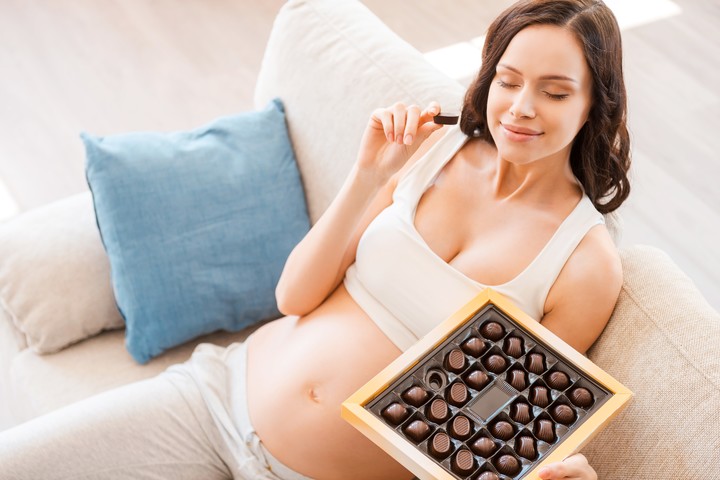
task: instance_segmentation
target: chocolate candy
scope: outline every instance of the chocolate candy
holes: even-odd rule
[[[460,440],[464,440],[470,437],[473,433],[472,426],[472,422],[466,417],[462,415],[458,415],[451,421],[448,428],[450,435]]]
[[[467,388],[463,383],[459,382],[455,382],[449,387],[447,395],[447,401],[453,405],[458,406],[463,406],[469,399],[469,392]]]
[[[394,425],[399,425],[402,421],[406,419],[409,414],[408,410],[402,405],[396,402],[393,402],[382,411],[381,413],[385,420]]]
[[[467,475],[472,472],[475,468],[475,460],[473,454],[466,448],[460,448],[453,456],[451,460],[451,469],[456,473],[462,475]]]
[[[438,424],[443,423],[450,416],[448,404],[444,400],[440,398],[435,398],[425,409],[425,416],[431,421]]]
[[[552,415],[555,420],[559,423],[566,425],[571,424],[575,419],[575,413],[573,409],[569,406],[564,404],[559,404],[554,406],[552,410]]]
[[[505,370],[507,366],[507,362],[505,358],[500,355],[496,354],[491,354],[490,356],[484,359],[484,364],[486,368],[490,371],[494,373],[500,373]]]
[[[416,385],[406,390],[401,394],[401,398],[407,403],[413,406],[418,407],[424,403],[427,399],[429,397],[429,393],[422,388]]]
[[[430,454],[436,458],[441,459],[446,457],[450,452],[452,448],[452,444],[449,437],[446,433],[442,432],[437,432],[431,439],[428,444],[428,450]]]
[[[497,341],[501,339],[505,335],[505,331],[502,325],[498,323],[493,321],[486,322],[481,328],[480,332],[484,337],[492,341]]]
[[[521,456],[529,460],[534,460],[537,455],[534,438],[527,436],[521,436],[516,439],[516,446],[515,451]]]
[[[455,348],[446,355],[444,363],[445,368],[451,372],[458,373],[465,369],[466,364],[466,360],[465,356],[460,348]]]
[[[545,360],[545,356],[541,353],[533,352],[526,357],[526,361],[525,365],[528,370],[532,373],[539,375],[545,371],[546,367]]]
[[[511,356],[515,358],[519,358],[523,353],[523,340],[519,337],[511,336],[505,339],[503,350],[506,354]]]
[[[489,376],[484,372],[480,370],[473,370],[465,375],[464,379],[467,384],[472,388],[479,391],[489,384],[491,380]]]
[[[524,402],[519,402],[512,405],[510,411],[510,416],[515,422],[526,424],[531,420],[531,409],[530,405]]]
[[[527,386],[527,375],[525,371],[517,369],[515,369],[508,372],[508,381],[516,390],[520,391],[524,390]]]
[[[513,455],[505,454],[500,456],[495,461],[495,466],[497,470],[501,473],[506,475],[513,476],[520,471],[520,462]]]
[[[479,480],[500,480],[498,476],[494,473],[489,471],[485,471],[476,479]]]
[[[514,428],[508,421],[500,420],[491,426],[490,431],[496,438],[507,441],[514,435]]]
[[[438,124],[447,125],[454,125],[458,123],[459,119],[459,114],[452,112],[453,113],[448,112],[448,113],[441,112],[440,114],[434,116],[433,119],[434,123]]]
[[[406,436],[407,436],[416,442],[420,442],[429,436],[431,430],[429,425],[425,422],[421,420],[413,420],[410,424],[406,426],[403,430]]]
[[[554,429],[554,425],[552,421],[545,419],[539,419],[535,424],[534,435],[539,439],[544,441],[548,443],[552,443],[555,438]]]
[[[586,408],[592,405],[593,401],[593,396],[591,392],[585,388],[581,387],[576,387],[570,392],[569,397],[571,402],[575,405],[579,407]]]
[[[477,358],[485,351],[486,347],[485,343],[477,337],[471,337],[461,344],[461,347],[464,352]]]
[[[570,385],[570,381],[568,376],[566,373],[558,371],[553,371],[547,378],[547,382],[549,386],[557,390],[564,390]]]
[[[493,440],[487,437],[482,436],[475,440],[469,447],[477,454],[485,458],[489,458],[495,451],[497,447]]]
[[[530,393],[530,402],[539,407],[543,408],[548,406],[550,402],[549,394],[549,390],[545,387],[541,385],[536,385],[531,388]]]

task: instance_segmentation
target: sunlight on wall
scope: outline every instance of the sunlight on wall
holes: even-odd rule
[[[425,53],[425,58],[437,68],[447,75],[457,80],[467,79],[474,76],[480,67],[481,50],[484,43],[484,35],[465,42],[458,43]],[[622,30],[640,26],[679,14],[683,11],[677,4],[669,0],[606,0],[605,2],[615,15]]]

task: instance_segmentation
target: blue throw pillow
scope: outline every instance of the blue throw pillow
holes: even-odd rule
[[[276,98],[263,110],[224,117],[193,131],[166,133],[153,132],[124,134],[97,137],[82,133],[87,158],[86,175],[93,197],[98,226],[111,266],[113,288],[119,310],[126,322],[126,347],[136,361],[144,363],[168,349],[198,336],[218,330],[236,331],[256,322],[279,316],[273,292],[287,257],[310,227],[303,189],[287,130],[283,104]]]

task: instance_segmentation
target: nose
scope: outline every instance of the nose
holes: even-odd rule
[[[509,109],[511,115],[516,118],[534,118],[535,114],[531,91],[530,93],[526,87],[518,90]]]

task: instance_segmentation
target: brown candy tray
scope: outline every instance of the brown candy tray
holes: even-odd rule
[[[537,470],[544,464],[561,460],[580,449],[625,407],[633,394],[600,368],[530,317],[497,292],[488,288],[420,340],[343,403],[342,416],[421,479],[501,480],[538,479]]]

